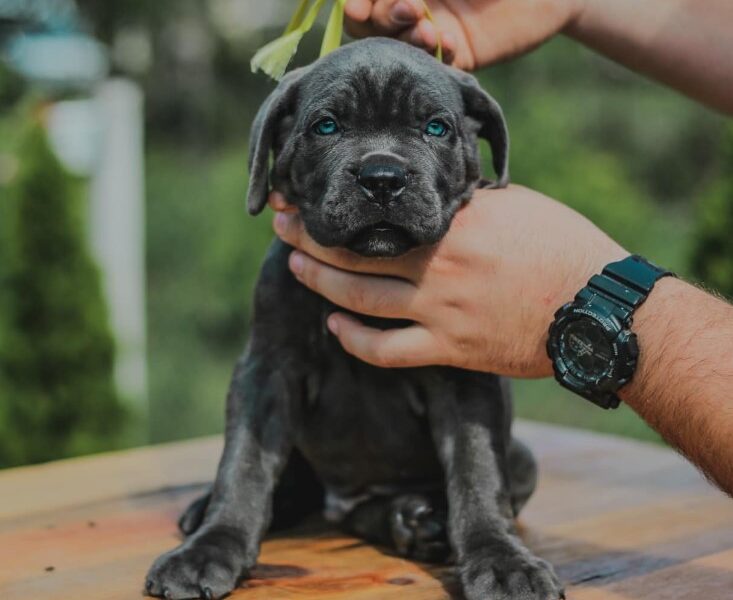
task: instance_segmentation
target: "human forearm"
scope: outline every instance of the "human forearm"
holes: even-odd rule
[[[614,60],[678,89],[684,93],[719,110],[733,114],[733,14],[733,3],[728,0],[613,0],[576,0],[581,3],[576,17],[565,29],[566,34]]]
[[[637,412],[671,444],[682,452],[724,490],[733,495],[733,307],[687,283],[670,278],[660,280],[646,302],[638,310],[635,316],[633,330],[638,334],[641,353],[638,368],[632,382],[620,391],[621,398]]]

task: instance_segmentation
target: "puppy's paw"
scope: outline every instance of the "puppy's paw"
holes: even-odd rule
[[[390,515],[390,528],[397,552],[402,556],[425,562],[443,562],[451,552],[446,531],[446,523],[447,517],[444,511],[437,510],[433,507],[428,499],[420,495],[406,495],[395,498]]]
[[[148,573],[145,584],[145,590],[148,595],[162,597],[168,600],[199,599],[212,600],[221,598],[230,593],[254,563],[254,559],[247,560],[244,543],[244,533],[228,527],[211,528],[200,535],[191,538],[177,548],[159,557],[155,562]]]
[[[521,549],[498,552],[493,548],[491,551],[471,557],[460,566],[460,573],[465,595],[468,600],[556,600],[564,598],[564,590],[551,565],[547,562],[531,555],[528,551]]]

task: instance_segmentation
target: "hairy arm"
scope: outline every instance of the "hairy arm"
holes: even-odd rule
[[[638,334],[642,351],[637,371],[632,381],[620,391],[621,398],[637,412],[673,446],[677,448],[723,489],[733,496],[733,306],[683,281],[665,278],[658,282],[647,300],[635,314],[633,330]]]
[[[733,113],[733,2],[728,0],[583,0],[581,8],[565,30],[570,37],[622,64],[671,86],[690,96],[723,112]]]

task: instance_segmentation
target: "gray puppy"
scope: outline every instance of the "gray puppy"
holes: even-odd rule
[[[192,504],[179,523],[188,537],[182,545],[157,559],[147,576],[146,592],[168,598],[218,598],[230,592],[256,562],[260,541],[268,528],[288,526],[319,507],[348,531],[417,560],[444,560],[453,553],[468,600],[554,600],[564,593],[550,565],[529,552],[515,532],[513,519],[535,488],[536,466],[529,450],[511,437],[511,403],[506,382],[497,376],[444,367],[385,369],[368,365],[345,353],[323,324],[335,307],[296,282],[286,266],[290,248],[276,239],[267,254],[256,290],[251,339],[236,367],[228,396],[225,446],[212,492]],[[440,241],[457,210],[479,185],[506,186],[508,141],[500,106],[467,74],[441,64],[422,51],[389,39],[371,39],[354,43],[286,76],[260,109],[251,131],[249,209],[254,215],[263,209],[269,189],[269,157],[275,155],[270,182],[298,207],[308,233],[322,245],[343,247],[365,256],[395,257],[416,246]],[[480,180],[478,137],[488,139],[498,180],[492,185]],[[371,318],[366,321],[381,328],[410,326],[406,323]]]

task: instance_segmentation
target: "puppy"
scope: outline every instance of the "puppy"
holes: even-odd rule
[[[182,545],[158,558],[148,573],[146,592],[167,598],[220,598],[233,590],[257,560],[260,542],[268,527],[288,526],[319,507],[347,531],[417,560],[455,559],[468,600],[507,599],[551,600],[562,596],[562,588],[549,564],[531,555],[515,532],[513,519],[534,489],[537,468],[529,450],[511,437],[511,403],[506,382],[498,376],[444,367],[385,369],[368,365],[345,353],[324,325],[334,306],[296,282],[286,266],[290,247],[275,239],[265,259],[256,290],[251,338],[235,369],[227,401],[225,447],[211,492],[191,505],[179,523],[187,538]],[[440,64],[424,52],[397,41],[375,38],[350,44],[286,76],[257,113],[251,133],[248,211],[257,215],[267,203],[269,155],[275,155],[269,179],[298,209],[308,232],[320,245],[345,248],[365,256],[393,257],[442,239],[456,211],[479,185],[505,186],[508,179],[508,137],[500,106],[469,75]],[[480,181],[478,137],[489,140],[497,180],[492,184]],[[370,323],[383,328],[410,325],[371,318]]]

